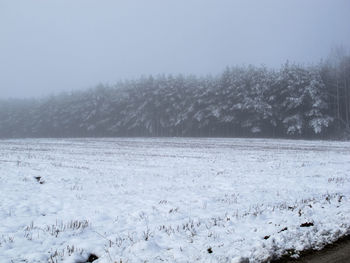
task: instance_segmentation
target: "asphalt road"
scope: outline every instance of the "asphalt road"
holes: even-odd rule
[[[320,251],[315,251],[309,252],[303,255],[298,259],[293,259],[276,261],[282,263],[350,263],[350,235],[349,237],[344,238],[333,244],[326,247]]]

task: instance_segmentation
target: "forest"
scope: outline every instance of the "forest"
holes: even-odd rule
[[[99,85],[95,88],[83,91],[60,94],[38,99],[4,99],[0,101],[0,138],[48,137],[101,137],[124,136],[193,136],[228,137],[321,138],[341,138],[349,134],[350,120],[350,55],[340,55],[313,65],[303,65],[287,62],[278,69],[271,69],[264,66],[243,66],[227,67],[222,73],[215,76],[181,76],[163,75],[142,77],[138,79],[120,82],[114,85]]]

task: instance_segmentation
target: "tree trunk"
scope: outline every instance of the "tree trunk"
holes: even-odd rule
[[[347,79],[345,79],[345,90],[346,96],[345,100],[346,116],[346,129],[349,129],[350,128],[349,123],[349,98],[348,83]]]
[[[337,90],[337,116],[338,120],[341,120],[340,113],[340,101],[339,82],[338,77],[336,77],[337,79],[337,86],[336,84]]]

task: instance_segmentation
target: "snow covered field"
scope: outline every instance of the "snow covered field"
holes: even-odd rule
[[[0,140],[0,262],[85,262],[92,253],[99,258],[93,262],[247,262],[267,261],[286,253],[294,254],[303,249],[319,248],[345,234],[350,234],[350,142],[302,141],[250,139],[186,139],[182,138],[146,139],[126,139],[40,139]]]

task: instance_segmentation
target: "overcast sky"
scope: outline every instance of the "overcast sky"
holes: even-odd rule
[[[216,74],[220,72],[228,65],[264,64],[271,67],[278,67],[288,59],[300,63],[318,62],[322,57],[326,57],[332,47],[339,45],[350,47],[350,0],[344,0],[171,0],[124,0],[0,0],[0,98],[45,96],[54,93],[92,87],[101,82],[112,84],[119,80],[137,77],[143,75],[164,73],[205,75],[209,73]]]

